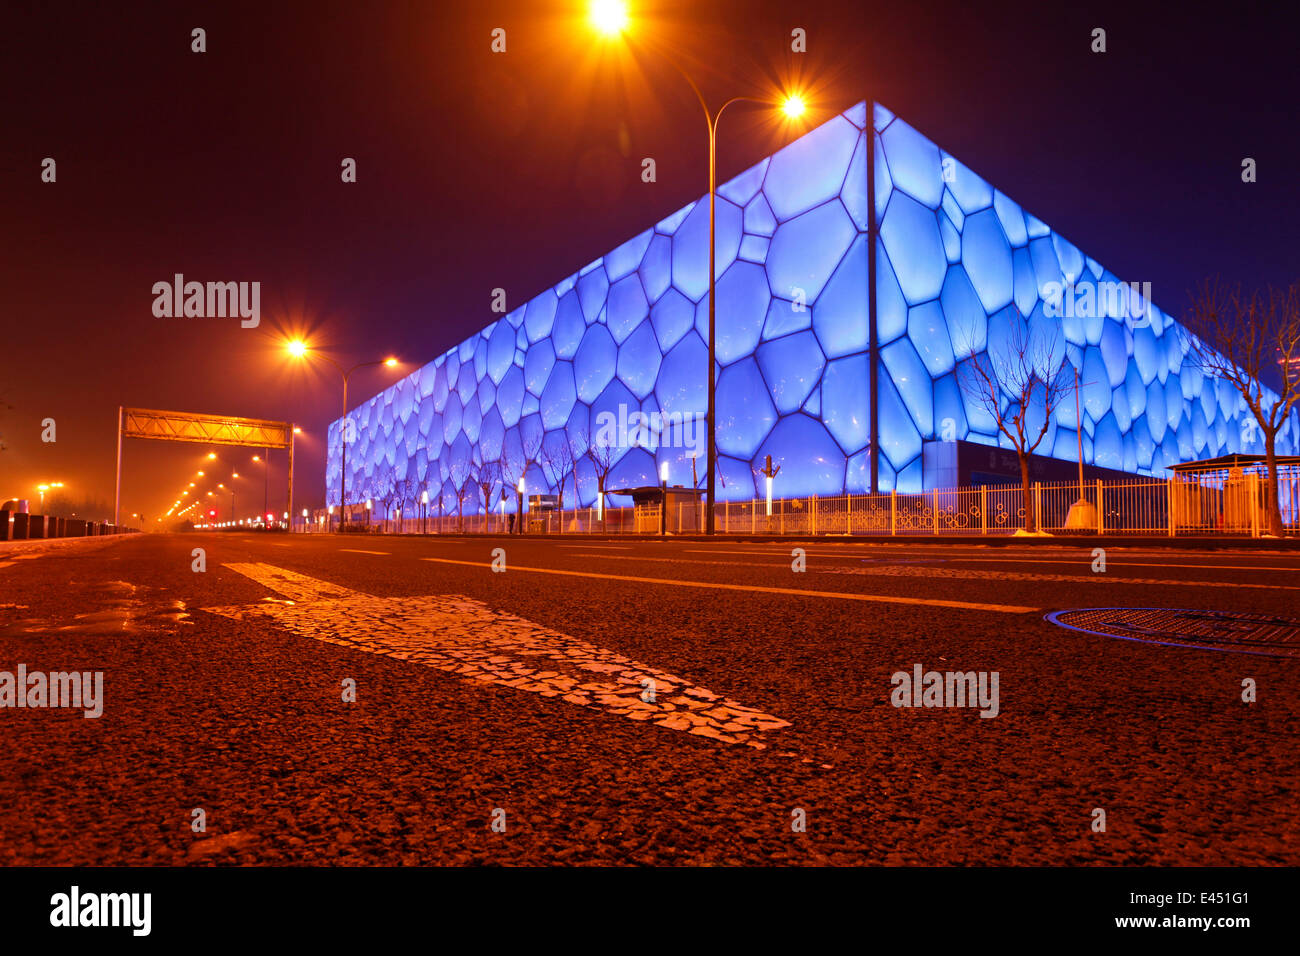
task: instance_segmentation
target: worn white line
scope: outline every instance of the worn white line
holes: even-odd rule
[[[274,625],[300,636],[437,669],[474,682],[512,688],[728,744],[765,749],[765,735],[791,726],[789,722],[708,690],[681,677],[461,595],[379,597],[347,589],[290,570],[260,563],[224,565],[289,598],[241,606],[205,608],[208,613]]]
[[[342,552],[390,556],[390,552],[373,551],[369,550],[353,549],[338,549]]]
[[[792,596],[920,606],[942,607],[1016,614],[1040,612],[1042,608],[933,599],[925,599],[888,595],[877,595],[838,591],[821,591],[714,582],[681,580],[607,574],[548,568],[523,567],[511,564],[509,570],[669,586],[775,594]],[[426,557],[424,561],[489,569],[491,565],[478,562]]]

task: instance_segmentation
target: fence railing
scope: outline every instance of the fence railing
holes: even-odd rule
[[[1265,505],[1266,480],[1252,472],[1239,478],[1200,480],[1182,477],[1062,482],[1035,482],[1029,488],[1029,506],[1037,517],[1036,528],[1049,533],[1163,535],[1235,534],[1257,537],[1269,531]],[[805,535],[1008,535],[1026,527],[1026,500],[1021,486],[1004,484],[912,492],[716,502],[715,529],[724,534]],[[521,528],[513,514],[451,514],[379,519],[361,512],[349,518],[350,530],[360,533],[447,534],[525,532],[551,534],[690,533],[703,530],[704,507],[685,503],[665,517],[657,505],[598,509],[587,508],[525,513]],[[1279,502],[1285,531],[1300,533],[1300,472],[1279,476]],[[320,513],[297,529],[315,532],[338,529],[338,517]]]

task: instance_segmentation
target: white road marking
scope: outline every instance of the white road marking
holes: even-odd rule
[[[569,549],[580,548],[605,548],[611,550],[635,550],[632,546],[607,545],[598,543],[591,543],[587,544],[560,544],[556,546],[559,548]]]
[[[950,551],[943,555],[947,562],[967,562],[1025,564],[1066,564],[1089,565],[1092,560],[1091,552],[1081,552],[1077,558],[1015,557],[953,556]],[[1272,571],[1300,573],[1300,567],[1237,566],[1233,565],[1167,563],[1163,562],[1137,562],[1113,558],[1108,561],[1108,567],[1148,567],[1220,570]],[[862,557],[885,559],[924,556],[927,552],[919,550],[909,550],[906,554],[885,553],[864,551],[858,554],[833,554],[818,552],[807,552],[807,558],[822,557],[838,560],[849,560]],[[782,555],[788,552],[779,549],[746,551],[736,550],[685,549],[685,553],[712,554],[746,554],[762,556]]]
[[[867,602],[953,608],[1017,614],[1040,612],[1040,608],[934,599],[925,599],[888,595],[875,595],[838,591],[821,591],[716,582],[695,581],[606,574],[562,569],[512,566],[508,570],[670,586],[776,594],[792,596],[837,599]],[[441,558],[426,557],[419,560],[489,569],[490,564]]]
[[[355,553],[390,556],[390,552],[373,551],[369,550],[353,549],[348,549],[339,549],[340,552]]]
[[[1300,588],[1284,585],[1219,581],[1116,578],[1112,573],[1101,574],[1084,573],[1087,562],[1074,562],[1082,566],[1078,575],[1052,574],[1037,574],[1028,572],[967,569],[950,566],[930,566],[920,567],[909,564],[889,564],[885,557],[880,564],[818,567],[809,567],[811,572],[847,575],[871,575],[895,577],[960,578],[973,580],[1022,581],[1046,581],[1072,583],[1159,585],[1177,587],[1215,587],[1283,590]],[[788,560],[777,562],[712,561],[700,559],[599,554],[575,554],[570,556],[615,560],[761,568],[787,568]]]
[[[474,681],[525,690],[573,704],[727,743],[765,749],[762,734],[791,726],[789,722],[725,698],[687,680],[460,595],[377,597],[264,563],[236,563],[223,565],[291,599],[203,610],[238,620],[263,620],[302,636],[429,666]],[[654,690],[653,700],[642,699],[650,687]]]
[[[1000,570],[966,569],[947,566],[920,566],[901,564],[873,564],[816,568],[818,573],[848,576],[912,577],[938,579],[984,581],[1027,581],[1078,584],[1094,583],[1107,586],[1124,585],[1211,588],[1281,590],[1300,590],[1298,586],[1220,581],[1149,579],[1117,577],[1111,574],[1058,574]]]

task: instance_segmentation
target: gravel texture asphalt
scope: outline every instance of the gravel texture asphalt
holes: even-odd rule
[[[1058,628],[1043,615],[1068,607],[1169,607],[1299,617],[1300,553],[1109,548],[1102,573],[1090,548],[787,542],[193,534],[91,540],[75,547],[0,552],[0,672],[103,671],[103,716],[88,720],[79,709],[0,708],[8,756],[0,765],[0,864],[1111,864],[1216,865],[1300,863],[1297,747],[1300,660],[1119,640]],[[999,712],[990,720],[971,707],[894,707],[892,674],[922,670],[998,672]],[[792,548],[803,548],[806,570],[793,570]],[[1243,702],[1243,679],[1254,681],[1257,700]]]

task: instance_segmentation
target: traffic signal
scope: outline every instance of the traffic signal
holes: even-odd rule
[[[209,510],[209,517],[215,519],[218,512],[214,509]]]

